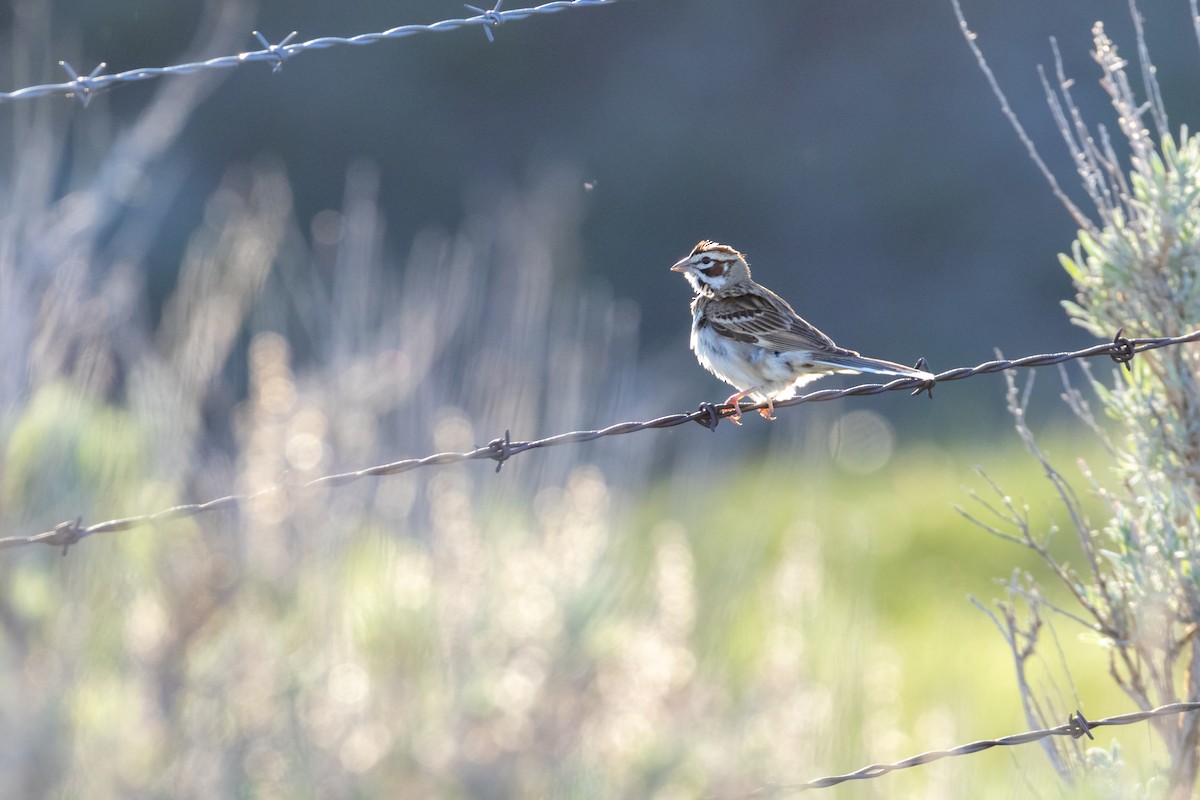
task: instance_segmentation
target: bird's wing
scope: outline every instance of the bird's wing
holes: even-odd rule
[[[740,291],[715,297],[709,301],[706,312],[714,331],[733,339],[780,351],[812,351],[818,353],[853,353],[838,346],[826,335],[799,316],[783,299],[765,289],[752,292]]]

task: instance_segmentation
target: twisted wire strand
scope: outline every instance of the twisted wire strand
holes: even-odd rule
[[[1069,736],[1075,739],[1086,736],[1090,739],[1095,738],[1090,731],[1101,727],[1133,724],[1154,718],[1200,710],[1200,702],[1189,701],[1172,703],[1148,710],[1112,716],[1094,721],[1087,720],[1079,710],[1069,716],[1066,724],[1047,729],[1035,730],[994,739],[976,741],[946,750],[928,751],[903,760],[887,764],[873,764],[849,773],[824,777],[798,784],[763,784],[745,797],[769,797],[831,787],[848,781],[878,778],[891,772],[923,765],[946,758],[969,755],[1000,746],[1013,746],[1025,744],[1053,736]]]
[[[291,42],[295,31],[278,44],[270,44],[258,31],[253,32],[264,49],[171,66],[133,69],[109,75],[102,74],[103,63],[87,74],[79,74],[66,62],[58,62],[71,78],[64,82],[37,85],[0,93],[0,103],[56,95],[76,96],[85,103],[98,92],[126,83],[174,75],[184,75],[206,70],[230,69],[246,63],[264,61],[272,64],[274,71],[278,71],[288,58],[303,52],[341,46],[362,46],[428,32],[448,32],[467,27],[482,27],[489,40],[493,39],[492,29],[505,22],[522,20],[537,15],[557,13],[571,8],[608,5],[618,0],[557,0],[539,6],[502,11],[501,0],[490,10],[467,7],[480,13],[469,18],[449,19],[429,24],[414,24],[398,26],[381,32],[366,33],[348,37],[322,37],[302,42]]]
[[[646,421],[623,422],[599,429],[567,432],[531,441],[512,440],[509,432],[483,446],[464,452],[448,452],[400,460],[359,470],[323,476],[299,485],[278,485],[249,495],[231,495],[200,503],[179,505],[153,513],[111,520],[83,527],[82,519],[60,523],[55,529],[29,536],[0,538],[0,549],[36,544],[62,547],[64,555],[69,546],[89,536],[122,531],[141,526],[233,508],[279,492],[301,492],[315,489],[339,487],[364,478],[376,478],[398,474],[419,468],[465,461],[489,459],[495,461],[497,473],[507,460],[521,453],[542,448],[587,442],[606,437],[677,426],[694,421],[714,431],[719,421],[735,414],[734,405],[703,403],[697,411],[670,414]],[[1181,336],[1129,339],[1118,333],[1113,340],[1075,351],[1031,355],[1016,359],[997,359],[974,366],[951,369],[937,374],[930,380],[902,378],[886,383],[867,383],[844,388],[820,390],[775,403],[775,409],[854,396],[874,395],[892,391],[912,390],[913,394],[928,393],[932,398],[932,389],[936,384],[1023,367],[1040,367],[1082,358],[1106,356],[1127,367],[1135,354],[1164,347],[1200,341],[1200,329]],[[765,404],[740,406],[743,412],[762,408]]]

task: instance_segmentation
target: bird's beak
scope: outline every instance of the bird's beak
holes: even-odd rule
[[[682,272],[686,272],[688,268],[688,258],[684,258],[676,263],[671,267],[671,271]]]

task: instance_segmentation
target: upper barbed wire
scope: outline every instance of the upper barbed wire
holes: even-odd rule
[[[66,82],[36,85],[7,92],[0,92],[0,102],[4,102],[58,95],[78,98],[85,104],[97,93],[121,84],[172,75],[184,75],[207,70],[228,69],[252,62],[270,62],[277,73],[287,59],[302,52],[348,45],[362,46],[428,32],[447,32],[468,27],[482,27],[489,41],[494,39],[492,29],[505,22],[522,20],[535,15],[557,13],[571,8],[610,5],[619,0],[557,0],[539,6],[507,10],[502,10],[503,0],[499,0],[493,8],[486,10],[467,5],[468,9],[480,12],[476,17],[443,20],[429,24],[407,24],[379,32],[361,34],[349,37],[322,37],[302,42],[292,42],[298,32],[293,32],[277,44],[271,44],[259,31],[252,31],[264,49],[165,67],[139,68],[109,75],[102,74],[106,64],[102,63],[88,73],[78,73],[67,61],[58,62],[71,78]]]
[[[438,453],[423,457],[406,459],[354,471],[323,476],[298,485],[277,485],[248,495],[231,495],[201,503],[179,505],[153,513],[106,521],[85,527],[81,518],[61,523],[52,530],[29,536],[0,538],[0,549],[37,544],[62,547],[64,556],[70,546],[89,536],[126,530],[165,521],[233,508],[279,492],[300,492],[317,489],[339,487],[364,478],[390,476],[422,467],[485,459],[496,461],[497,473],[509,458],[530,450],[589,441],[652,429],[669,428],[695,421],[713,431],[721,419],[733,416],[734,405],[702,403],[697,411],[672,414],[646,421],[618,423],[601,429],[568,432],[532,441],[513,441],[508,430],[503,436],[471,451]],[[997,359],[969,367],[954,368],[937,374],[931,379],[901,378],[884,384],[870,383],[839,389],[820,390],[774,403],[775,409],[854,396],[874,395],[892,391],[911,390],[914,394],[927,393],[931,396],[935,384],[1023,367],[1049,366],[1075,359],[1106,356],[1128,368],[1135,354],[1164,347],[1200,341],[1200,329],[1181,336],[1129,339],[1118,333],[1113,340],[1075,351],[1031,355],[1016,359]],[[767,407],[762,403],[754,406],[740,406],[743,412]],[[917,366],[927,368],[922,358]]]

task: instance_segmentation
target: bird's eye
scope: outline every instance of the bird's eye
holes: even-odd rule
[[[708,256],[705,256],[701,261],[701,263],[706,264],[711,264],[712,262],[712,258]]]

